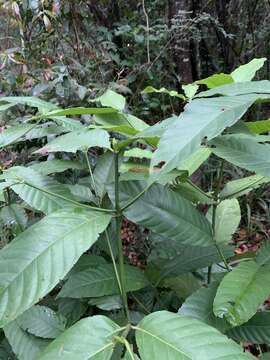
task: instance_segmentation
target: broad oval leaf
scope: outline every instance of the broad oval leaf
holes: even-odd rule
[[[249,320],[256,312],[259,307],[270,293],[270,285],[269,281],[270,271],[270,266],[263,266],[253,261],[249,261],[241,263],[223,278],[219,287],[213,304],[214,314],[221,318],[225,318],[232,326],[237,326]]]
[[[146,316],[139,324],[136,328],[136,340],[139,350],[140,355],[142,360],[151,360],[155,359],[170,360],[219,360],[223,359],[230,360],[256,359],[248,353],[243,353],[242,348],[237,344],[220,333],[215,329],[200,321],[189,317],[177,315],[166,311],[161,311]]]
[[[119,289],[115,275],[113,266],[110,264],[105,264],[97,267],[88,269],[71,275],[66,283],[63,287],[58,296],[61,297],[79,298],[86,297],[99,297],[107,295],[119,294]],[[141,270],[132,266],[125,265],[125,277],[126,291],[136,291],[150,284]]]
[[[211,141],[210,144],[214,146],[212,149],[213,153],[218,156],[237,166],[244,168],[250,171],[253,171],[260,175],[268,177],[270,174],[270,144],[258,144],[250,139],[241,138],[237,138],[234,136],[227,135],[225,136],[221,136]]]
[[[0,326],[4,326],[13,320],[38,301],[50,291],[63,278],[76,262],[79,258],[97,239],[100,233],[104,231],[110,221],[111,217],[107,215],[95,212],[78,209],[71,210],[61,210],[46,217],[22,233],[9,244],[0,251]]]
[[[110,149],[109,134],[105,130],[99,129],[90,130],[88,129],[80,130],[68,133],[58,137],[50,142],[42,148],[35,152],[43,154],[54,152],[61,152],[59,151],[76,153],[78,150],[85,151],[91,147],[100,147]]]
[[[188,201],[178,194],[170,190],[159,185],[153,185],[150,189],[133,204],[124,211],[125,216],[130,220],[149,229],[165,238],[181,242],[185,244],[203,246],[208,246],[213,245],[212,231],[210,224],[204,216]],[[144,183],[138,182],[122,182],[120,188],[121,204],[124,205],[142,191],[144,187]],[[110,197],[114,200],[114,194],[110,190]]]
[[[103,316],[95,316],[93,317],[89,317],[81,320],[67,330],[50,344],[35,360],[110,360],[115,344],[113,337],[121,330],[112,320]]]
[[[36,305],[26,311],[21,315],[17,318],[17,322],[21,328],[31,334],[41,338],[53,339],[60,335],[65,329],[66,324],[66,320],[63,316],[59,315],[54,311],[48,307],[44,306]]]

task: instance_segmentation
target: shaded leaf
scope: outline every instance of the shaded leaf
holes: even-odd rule
[[[65,329],[66,324],[66,320],[64,317],[57,314],[51,309],[45,306],[36,305],[26,311],[21,315],[17,318],[17,322],[21,328],[31,334],[41,338],[53,339],[60,335]]]
[[[46,348],[50,341],[44,339],[40,339],[30,334],[25,331],[18,325],[17,321],[14,321],[9,324],[5,326],[4,331],[7,338],[11,346],[14,353],[15,353],[19,360],[32,360],[36,359],[36,357],[42,350]]]
[[[249,261],[241,263],[223,278],[217,291],[213,307],[215,315],[221,318],[225,318],[231,325],[236,326],[243,324],[251,318],[256,312],[259,307],[270,293],[270,286],[269,282],[270,270],[270,266],[261,266],[257,263],[253,261]]]

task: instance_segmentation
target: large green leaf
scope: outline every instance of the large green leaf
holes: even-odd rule
[[[247,322],[238,327],[233,328],[227,332],[227,335],[240,342],[250,342],[254,344],[270,344],[270,312],[265,311],[263,312],[259,312],[255,315]]]
[[[36,163],[30,166],[32,170],[33,169],[43,175],[50,175],[48,174],[63,172],[69,169],[76,170],[81,170],[85,168],[85,166],[81,163],[77,161],[67,160],[51,159],[53,160],[49,160]]]
[[[256,73],[264,64],[267,59],[265,58],[255,58],[248,63],[240,66],[231,73],[232,79],[233,77],[234,82],[238,83],[239,82],[246,82],[252,80]]]
[[[4,326],[28,309],[51,290],[64,277],[79,258],[97,239],[100,233],[105,230],[110,220],[110,216],[95,212],[78,209],[72,210],[62,210],[54,213],[46,217],[22,233],[14,240],[0,251],[0,325]]]
[[[167,128],[161,138],[157,149],[153,156],[151,164],[152,169],[160,163],[164,163],[161,172],[169,172],[175,168],[184,160],[199,148],[204,139],[210,140],[221,134],[224,129],[236,123],[256,100],[261,96],[252,94],[250,95],[221,97],[206,99],[195,99],[185,107],[185,111]],[[262,95],[262,97],[267,97],[269,95]],[[270,94],[270,85],[269,92]]]
[[[10,96],[8,97],[1,97],[0,101],[2,102],[6,102],[13,105],[14,106],[18,104],[23,104],[32,107],[38,108],[39,112],[44,113],[51,111],[57,110],[58,108],[55,104],[48,102],[47,102],[36,97],[28,96]]]
[[[224,320],[216,317],[213,312],[213,303],[219,283],[214,281],[208,288],[204,287],[201,288],[189,297],[186,300],[182,305],[178,312],[179,314],[191,317],[199,320],[207,324],[216,328],[220,331],[223,332],[230,327],[228,323]]]
[[[219,360],[223,359],[230,360],[234,360],[255,359],[250,354],[244,353],[240,346],[220,333],[215,329],[200,321],[189,317],[177,315],[166,311],[150,314],[142,320],[136,328],[136,340],[142,360],[162,359],[163,360]]]
[[[249,320],[256,312],[258,308],[268,296],[270,292],[270,285],[269,281],[270,271],[270,266],[263,266],[253,261],[250,261],[241,263],[223,278],[219,287],[215,298],[213,307],[215,315],[221,318],[225,318],[231,325],[236,326],[240,325]]]
[[[31,334],[41,338],[51,339],[55,338],[65,331],[66,319],[62,316],[57,314],[51,309],[45,306],[36,305],[26,311],[16,319],[17,322],[21,328]]]
[[[191,273],[186,273],[174,277],[170,277],[166,278],[159,283],[158,286],[162,288],[168,288],[174,291],[178,298],[182,300],[185,299],[200,288],[200,283],[198,279]]]
[[[70,202],[61,198],[54,196],[47,192],[55,193],[62,197],[72,200],[77,199],[72,194],[68,186],[59,183],[49,177],[40,174],[29,167],[27,168],[17,166],[19,167],[13,167],[3,173],[2,177],[8,181],[12,181],[15,185],[11,186],[12,190],[16,193],[27,203],[32,207],[45,213],[45,215],[65,207],[70,206]]]
[[[119,294],[119,289],[115,275],[113,266],[110,264],[105,264],[97,267],[88,269],[71,275],[59,294],[59,297],[81,298],[84,297],[99,297],[107,295]],[[125,265],[126,291],[136,291],[150,284],[141,270],[135,267]]]
[[[240,138],[237,139],[235,136],[224,135],[226,136],[221,136],[211,141],[211,145],[213,146],[212,151],[218,156],[234,164],[235,165],[257,173],[264,176],[270,176],[270,144],[258,144],[250,139]]]
[[[221,95],[233,97],[233,96],[246,95],[252,96],[252,94],[262,94],[256,96],[258,100],[268,99],[268,94],[270,94],[270,80],[263,80],[261,81],[257,81],[237,83],[229,84],[217,87],[207,91],[201,92],[195,98],[202,97],[209,97],[217,95]]]
[[[13,351],[16,355],[19,360],[34,360],[39,353],[48,346],[49,342],[48,340],[38,338],[28,333],[21,328],[17,322],[18,321],[14,321],[9,324],[5,326],[4,331],[7,338],[11,346]]]
[[[23,124],[19,125],[7,128],[7,129],[0,133],[0,149],[14,143],[21,139],[21,138],[32,130],[36,125],[30,124]]]
[[[85,129],[73,132],[72,132],[58,137],[50,142],[42,148],[36,152],[41,153],[59,152],[60,151],[76,153],[78,150],[85,151],[91,147],[100,147],[110,149],[109,134],[105,131],[100,129],[90,130]]]
[[[124,110],[126,102],[124,97],[121,95],[109,89],[103,94],[103,95],[96,99],[95,100],[100,102],[103,105],[101,106],[106,106],[111,107],[120,111]]]
[[[95,316],[82,319],[66,331],[50,344],[35,360],[110,360],[115,344],[113,337],[121,330],[112,320],[103,316]]]
[[[223,199],[230,198],[239,197],[259,187],[263,184],[270,182],[270,177],[267,177],[259,175],[251,175],[253,176],[246,177],[239,179],[233,180],[227,183],[223,189],[220,194],[220,198]]]
[[[188,201],[169,189],[158,185],[154,185],[132,205],[124,211],[125,216],[130,220],[149,229],[158,234],[166,238],[184,243],[185,244],[203,246],[213,245],[212,232],[210,224],[204,216]],[[146,184],[139,182],[122,182],[120,188],[121,204],[124,205],[142,191]],[[114,199],[114,192],[110,191],[111,199]]]
[[[238,200],[233,198],[234,199],[228,199],[221,201],[218,205],[216,209],[215,232],[215,239],[218,244],[226,244],[230,242],[232,238],[232,236],[238,228],[241,218],[241,212]],[[206,214],[211,222],[212,216],[212,209]]]

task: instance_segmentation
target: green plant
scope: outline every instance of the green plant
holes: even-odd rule
[[[0,325],[3,330],[0,351],[8,358],[33,360],[150,359],[178,360],[183,359],[253,359],[235,341],[251,341],[257,344],[270,343],[269,330],[269,312],[257,311],[270,292],[270,249],[268,241],[256,256],[234,255],[230,244],[241,218],[238,198],[270,180],[269,136],[257,134],[253,127],[241,120],[252,104],[268,101],[270,97],[270,81],[250,81],[264,61],[256,60],[237,69],[242,83],[233,82],[223,85],[214,88],[212,78],[210,90],[194,93],[195,86],[186,89],[186,94],[192,94],[182,114],[151,126],[125,111],[125,98],[109,90],[95,101],[103,107],[61,109],[55,105],[33,97],[1,97],[1,110],[12,114],[18,104],[36,109],[36,113],[25,116],[21,122],[4,130],[0,136],[0,148],[8,150],[26,145],[30,154],[22,165],[17,158],[13,167],[3,168],[0,185],[2,206],[0,216],[10,230],[9,242],[0,252]],[[124,255],[122,237],[124,218],[136,225],[150,250],[144,269],[129,265]],[[220,159],[213,192],[204,191],[192,181],[191,176],[212,155]],[[256,174],[224,183],[223,171],[226,161]],[[263,122],[263,133],[270,130],[268,122]],[[201,204],[207,212],[199,211]]]

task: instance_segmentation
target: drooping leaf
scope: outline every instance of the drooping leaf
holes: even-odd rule
[[[11,186],[12,190],[16,193],[27,203],[32,207],[45,213],[48,214],[58,210],[62,208],[70,206],[70,202],[61,198],[53,196],[49,193],[55,193],[67,199],[76,200],[67,185],[61,184],[51,178],[42,175],[29,167],[15,166],[4,172],[5,173],[1,176],[8,181],[12,181],[15,185]]]
[[[42,148],[36,152],[44,154],[52,152],[58,152],[60,151],[76,153],[78,150],[85,151],[91,147],[100,147],[110,149],[109,134],[105,131],[100,129],[90,130],[86,129],[68,133],[58,137],[50,142]]]
[[[56,314],[53,310],[48,307],[44,306],[36,305],[26,311],[21,315],[16,320],[20,327],[27,332],[40,338],[51,339],[55,338],[64,332],[66,324],[66,320],[63,316]]]
[[[269,155],[270,151],[270,144],[258,144],[250,139],[243,139],[225,135],[226,136],[221,136],[211,141],[211,145],[213,145],[212,151],[216,155],[230,162],[235,165],[246,169],[250,171],[253,171],[260,175],[266,176],[270,176],[270,159]]]
[[[18,141],[25,135],[33,129],[36,125],[30,124],[20,124],[22,125],[13,126],[8,128],[2,132],[0,132],[0,149],[5,147]]]
[[[26,105],[32,107],[38,108],[39,112],[44,113],[51,111],[57,110],[58,108],[56,105],[50,102],[47,102],[36,97],[28,96],[11,96],[7,97],[1,97],[1,102],[7,102],[8,104],[12,104],[12,106],[14,106],[20,104]]]
[[[20,327],[17,321],[14,321],[9,324],[5,326],[4,331],[7,338],[11,346],[13,351],[16,355],[19,360],[34,360],[39,353],[48,346],[49,342],[48,340],[38,338],[30,334],[29,334]]]
[[[243,324],[251,318],[256,312],[258,308],[270,293],[270,285],[269,281],[270,271],[270,266],[263,266],[253,261],[249,261],[241,263],[223,278],[219,287],[215,298],[213,307],[215,315],[221,318],[225,318],[231,325],[236,326]]]
[[[270,311],[262,311],[264,312],[259,312],[252,317],[249,321],[245,323],[240,326],[230,329],[227,333],[228,336],[240,342],[250,342],[254,344],[270,344]]]
[[[85,168],[85,166],[81,163],[77,161],[67,160],[51,159],[53,160],[49,160],[36,163],[30,166],[32,170],[33,169],[43,175],[50,175],[48,174],[63,172],[69,169],[76,170],[81,170]]]
[[[203,246],[208,246],[213,244],[211,225],[202,214],[188,201],[172,191],[159,185],[153,185],[150,189],[133,204],[124,211],[125,216],[130,220],[166,238],[184,243],[185,244]],[[142,182],[122,182],[120,188],[121,205],[123,206],[141,192],[147,185]],[[114,202],[114,194],[112,190],[108,193]]]
[[[49,345],[35,360],[106,360],[110,360],[115,344],[113,337],[121,330],[112,320],[103,316],[93,316],[81,320],[67,330]]]
[[[216,328],[220,331],[223,332],[230,327],[228,323],[224,320],[216,317],[213,312],[213,303],[219,283],[214,281],[209,287],[203,287],[201,288],[189,297],[186,300],[182,305],[178,312],[179,314],[191,317],[199,320],[211,326]]]
[[[238,83],[241,82],[246,82],[252,80],[256,73],[264,64],[267,59],[265,58],[255,58],[248,63],[240,66],[231,73],[232,79],[233,77],[234,82]]]
[[[207,78],[196,81],[196,85],[197,84],[205,85],[210,89],[227,84],[232,83],[234,82],[232,76],[228,74],[220,73],[219,73],[208,77]]]
[[[263,184],[270,182],[270,177],[267,177],[259,175],[252,175],[254,176],[245,177],[241,179],[233,180],[227,183],[224,187],[220,194],[220,198],[223,199],[230,198],[239,197],[250,192],[250,191],[257,188]]]
[[[221,97],[208,99],[195,99],[185,107],[185,111],[171,124],[167,128],[161,138],[157,149],[154,153],[151,164],[152,171],[159,163],[163,164],[161,172],[169,172],[175,168],[184,160],[200,148],[201,144],[205,139],[210,140],[221,134],[225,128],[231,126],[239,120],[253,103],[261,96],[259,95],[251,94],[250,95]],[[260,95],[266,97],[269,95]],[[270,85],[269,92],[270,94]]]
[[[141,358],[143,360],[157,359],[170,360],[217,360],[219,359],[234,360],[254,359],[254,357],[247,353],[243,353],[242,348],[237,344],[220,333],[215,329],[204,323],[196,319],[167,312],[168,311],[161,311],[149,315],[142,320],[136,328],[136,340]]]
[[[249,130],[251,130],[253,133],[258,134],[265,133],[270,131],[270,119],[266,120],[264,120],[251,122],[247,122],[245,123]]]
[[[218,205],[216,209],[215,234],[215,239],[218,244],[226,244],[230,242],[232,238],[232,236],[238,228],[241,218],[241,212],[239,203],[237,199],[233,198],[234,199],[228,199],[221,201]],[[208,219],[211,221],[212,217],[212,210],[210,209],[207,214]]]
[[[59,297],[81,298],[84,297],[98,297],[117,294],[119,293],[119,287],[114,272],[114,267],[110,264],[105,264],[97,267],[88,269],[71,275],[63,287],[58,296]],[[125,267],[126,279],[126,291],[135,291],[141,289],[149,284],[142,271],[138,268],[126,265]]]
[[[80,209],[70,210],[57,211],[46,217],[22,233],[14,240],[0,251],[0,325],[4,326],[28,309],[49,292],[68,272],[80,257],[97,239],[99,235],[107,226],[110,220],[110,216],[100,213]]]
[[[93,174],[95,182],[95,186],[97,191],[97,195],[101,198],[103,197],[106,191],[106,185],[112,182],[114,178],[113,176],[114,166],[114,159],[112,154],[108,152],[99,157],[98,161]]]

